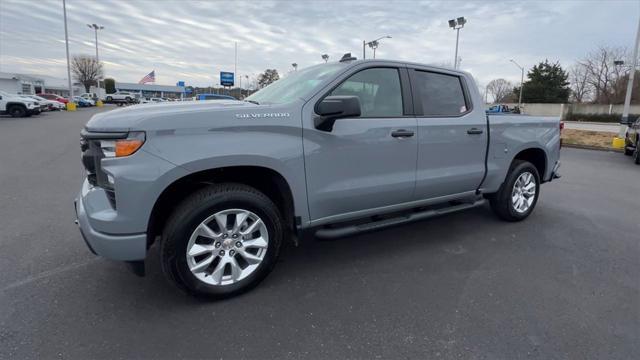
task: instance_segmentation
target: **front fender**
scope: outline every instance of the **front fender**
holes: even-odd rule
[[[235,166],[256,166],[270,169],[282,175],[289,185],[292,192],[295,210],[303,222],[308,221],[308,214],[301,132],[300,126],[262,125],[243,128],[236,128],[232,127],[211,129],[202,132],[177,130],[169,136],[152,136],[148,139],[147,150],[185,170],[189,174],[212,169]]]

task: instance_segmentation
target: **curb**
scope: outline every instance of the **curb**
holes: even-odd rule
[[[582,124],[601,125],[607,125],[609,126],[614,125],[618,125],[619,127],[620,123],[618,122],[595,122],[585,121],[567,120],[562,120],[563,122],[573,124]]]
[[[588,145],[570,144],[563,142],[562,146],[565,147],[573,148],[590,150],[605,151],[615,152],[622,153],[623,151],[622,149],[608,148],[593,146]]]

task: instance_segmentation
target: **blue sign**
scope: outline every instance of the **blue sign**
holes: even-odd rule
[[[232,72],[220,72],[220,85],[225,86],[234,86],[234,73]]]
[[[185,81],[178,81],[176,85],[177,86],[184,87],[185,85]]]

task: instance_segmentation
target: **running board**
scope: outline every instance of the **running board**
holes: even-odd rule
[[[381,229],[388,227],[427,219],[446,214],[472,208],[483,205],[486,199],[478,199],[471,203],[465,203],[444,208],[438,209],[432,209],[411,213],[401,217],[392,218],[356,225],[352,225],[336,228],[322,228],[316,231],[315,236],[322,239],[328,239],[354,235],[360,233]]]

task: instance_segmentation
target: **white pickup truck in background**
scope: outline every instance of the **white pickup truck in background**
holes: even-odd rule
[[[13,117],[27,117],[40,112],[40,104],[34,99],[0,91],[0,114],[7,114]]]

